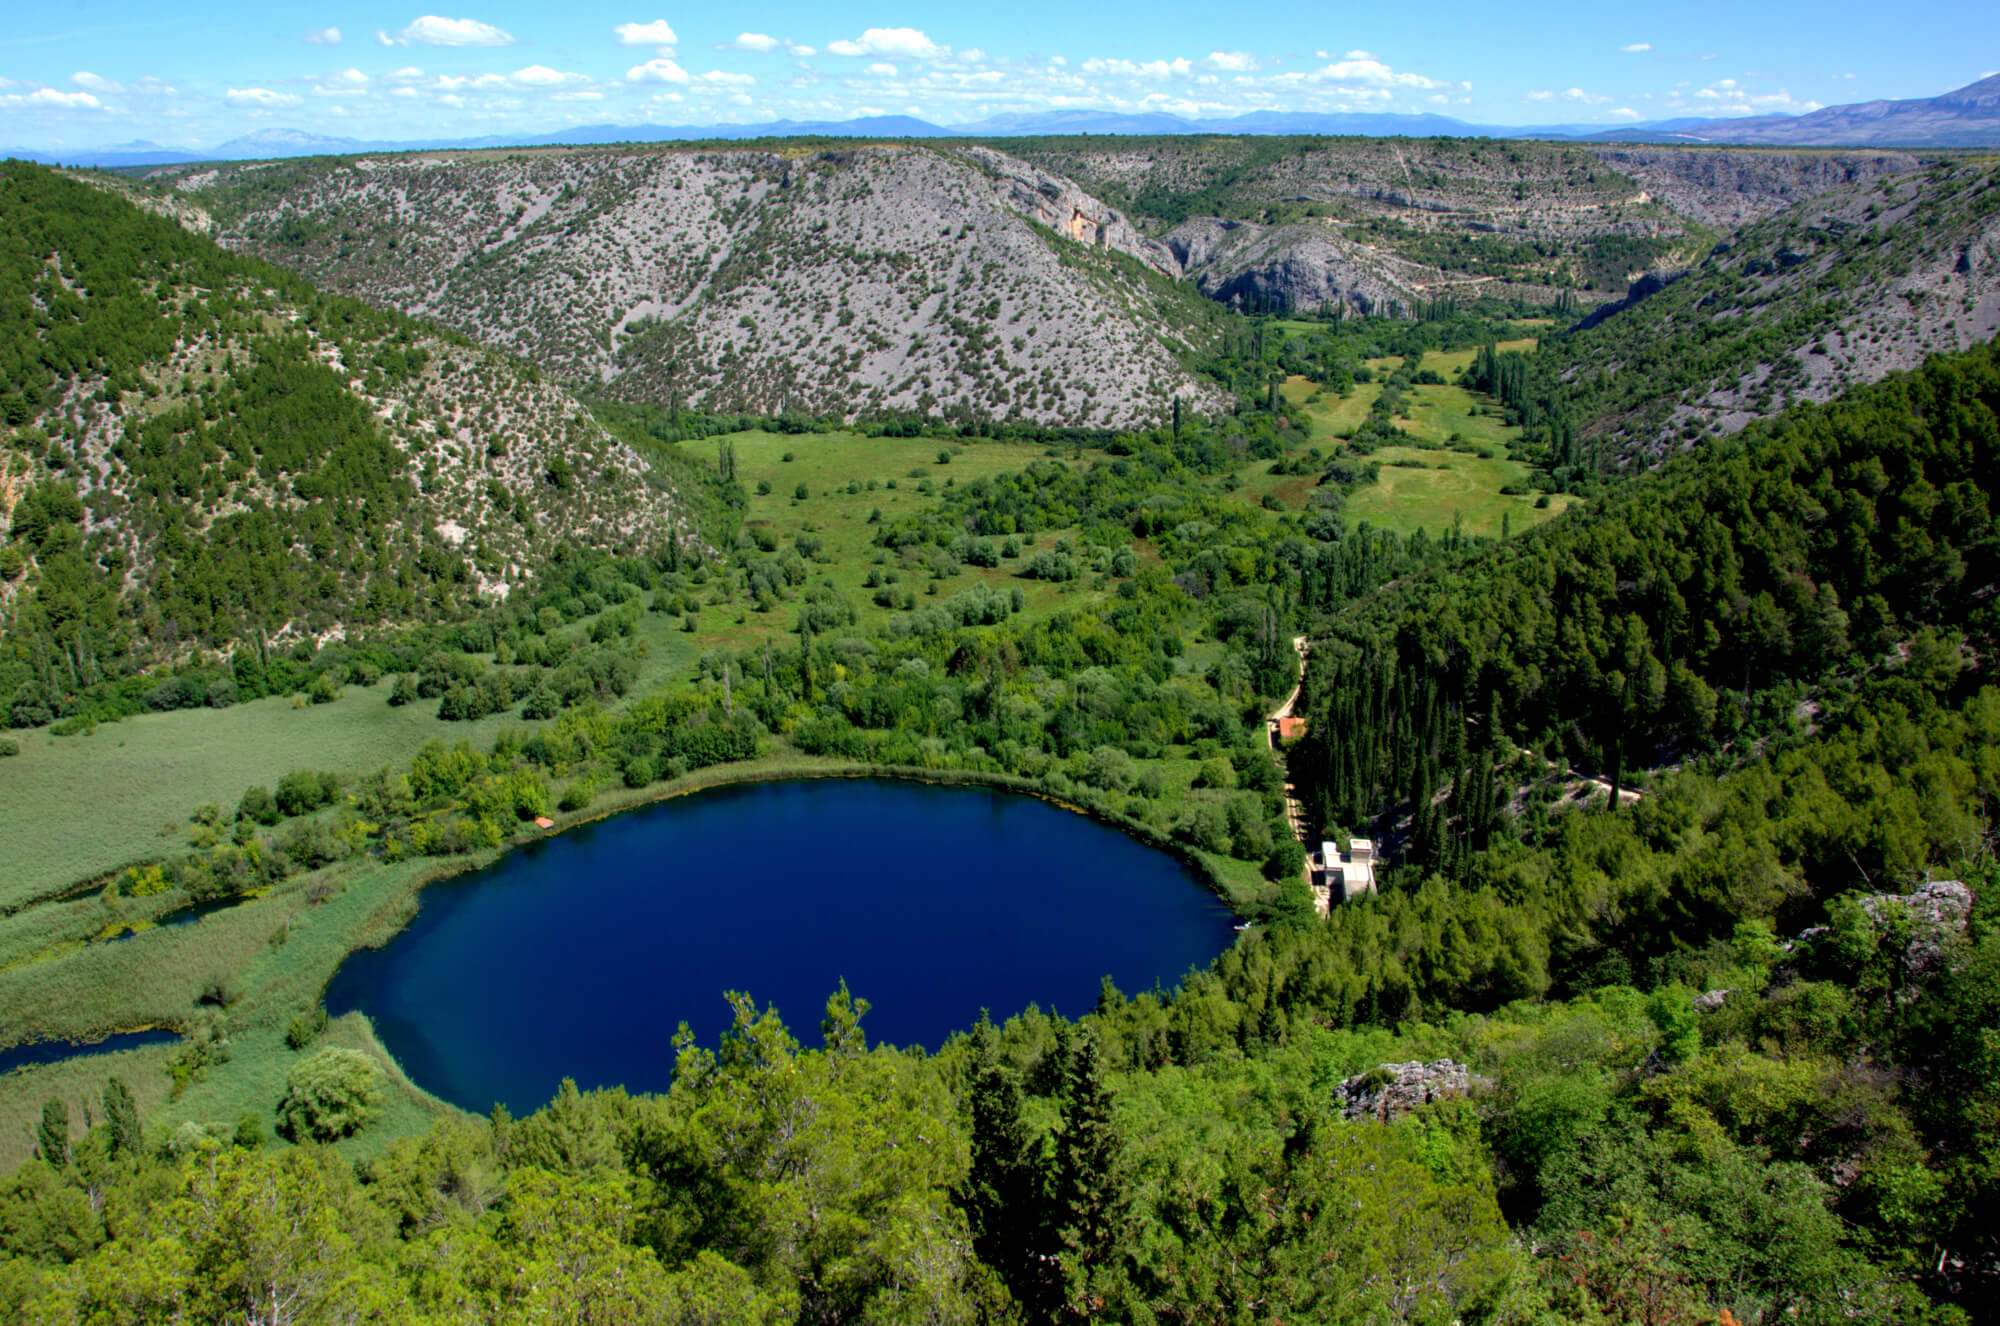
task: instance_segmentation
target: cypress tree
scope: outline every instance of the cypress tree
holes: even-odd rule
[[[1023,1093],[999,1057],[998,1038],[984,1010],[972,1034],[976,1063],[971,1091],[972,1161],[958,1200],[969,1219],[977,1258],[998,1273],[1017,1302],[1044,1312],[1052,1296],[1048,1254],[1047,1197],[1038,1163],[1040,1150],[1023,1119]]]
[[[1055,1191],[1051,1207],[1065,1263],[1066,1293],[1074,1307],[1089,1270],[1103,1266],[1119,1245],[1125,1218],[1125,1199],[1118,1170],[1122,1139],[1117,1130],[1094,1031],[1081,1028],[1072,1043],[1066,1079],[1068,1089],[1056,1149]]]
[[[41,1121],[36,1130],[36,1152],[46,1163],[58,1168],[66,1167],[71,1157],[69,1129],[69,1114],[66,1103],[58,1097],[51,1097],[44,1104]]]
[[[143,1151],[143,1130],[136,1103],[129,1089],[120,1077],[112,1077],[107,1080],[101,1099],[113,1152],[136,1155]]]

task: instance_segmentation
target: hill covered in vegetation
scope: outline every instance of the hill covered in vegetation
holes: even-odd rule
[[[0,676],[16,725],[35,725],[66,709],[64,699],[148,666],[247,643],[257,651],[422,620],[450,620],[535,578],[555,548],[574,542],[627,550],[697,535],[671,476],[605,431],[576,399],[507,359],[398,316],[316,292],[293,275],[236,255],[113,194],[35,166],[8,165],[0,174],[6,205],[0,227],[0,353],[5,441],[0,446],[0,607],[8,622]]]

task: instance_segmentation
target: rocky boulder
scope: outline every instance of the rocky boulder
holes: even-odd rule
[[[1367,1073],[1346,1079],[1336,1091],[1344,1119],[1372,1118],[1387,1122],[1436,1101],[1467,1096],[1475,1089],[1492,1086],[1491,1082],[1470,1072],[1469,1067],[1445,1058],[1430,1062],[1386,1063]]]

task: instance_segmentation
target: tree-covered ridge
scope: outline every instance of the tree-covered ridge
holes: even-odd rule
[[[1735,742],[1807,724],[1857,689],[1915,676],[1918,686],[1976,684],[1992,655],[1995,625],[1989,594],[2000,573],[1992,494],[2000,436],[2000,363],[1991,345],[1820,407],[1806,407],[1612,492],[1586,512],[1510,542],[1464,571],[1411,579],[1329,621],[1307,682],[1317,733],[1300,749],[1326,822],[1356,823],[1385,800],[1409,795],[1420,808],[1477,754],[1484,769],[1521,746],[1599,771],[1615,785],[1631,771],[1706,756]]]
[[[557,542],[578,538],[630,550],[691,533],[669,482],[562,393],[499,359],[397,317],[317,294],[295,277],[238,256],[110,194],[38,167],[10,164],[1,169],[0,361],[6,363],[0,509],[9,522],[0,551],[0,608],[7,613],[0,696],[36,723],[68,710],[88,688],[188,651],[462,615],[481,596],[502,593],[532,575]]]
[[[1898,175],[1824,193],[1725,238],[1684,276],[1636,289],[1633,305],[1546,341],[1537,356],[1508,366],[1482,365],[1473,384],[1502,397],[1545,449],[1548,467],[1571,483],[1588,486],[1592,475],[1666,454],[1780,412],[1795,402],[1823,401],[1896,370],[1914,369],[1932,354],[1960,351],[1985,343],[2000,330],[2000,304],[1991,297],[2000,275],[2000,172],[1977,162],[1947,162],[1920,174]]]

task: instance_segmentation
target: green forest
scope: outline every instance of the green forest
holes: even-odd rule
[[[592,423],[658,465],[687,523],[622,548],[536,534],[532,569],[504,597],[473,592],[487,548],[422,536],[407,517],[427,468],[349,383],[423,378],[451,338],[228,254],[100,188],[13,163],[0,172],[0,349],[10,480],[0,613],[1,774],[68,757],[109,785],[115,752],[152,722],[189,743],[224,711],[395,728],[351,766],[304,747],[232,754],[256,778],[166,790],[173,819],[140,823],[87,875],[39,844],[0,874],[0,1024],[9,1043],[169,1027],[174,1043],[0,1075],[0,1311],[21,1322],[1966,1323],[1989,1320],[2000,1253],[2000,913],[1992,829],[2000,783],[2000,350],[1990,344],[1779,415],[1644,468],[1618,463],[1585,424],[1672,375],[1572,373],[1621,331],[1616,316],[1518,351],[1523,306],[1439,302],[1414,320],[1231,318],[1199,370],[1235,404],[1115,435],[940,420],[754,420],[596,401]],[[320,997],[342,959],[407,922],[423,886],[595,817],[730,779],[866,772],[980,783],[1053,799],[1185,859],[1245,923],[1234,945],[1172,989],[1102,989],[1083,1017],[998,1008],[932,1051],[872,1039],[866,989],[829,991],[819,1027],[790,1026],[740,992],[718,1042],[662,1031],[669,1091],[563,1090],[528,1117],[467,1114],[414,1088],[356,1015],[330,1020]],[[1536,486],[1585,498],[1535,527],[1375,529],[1346,510],[1408,430],[1417,392],[1469,389]],[[1314,839],[1372,838],[1384,858],[1379,894],[1315,909],[1287,787]],[[578,478],[545,461],[488,474],[503,522],[532,528]],[[273,639],[272,604],[306,608],[342,631]],[[1265,719],[1297,682],[1304,733],[1273,746]],[[1345,422],[1327,426],[1281,390],[1300,379]],[[345,375],[291,319],[297,309],[343,349]],[[1934,186],[1959,204],[2000,197],[1952,178]],[[198,928],[162,924],[188,905],[219,908]],[[497,425],[462,444],[493,463]],[[1231,199],[1223,174],[1187,207]],[[130,482],[74,484],[81,464]]]

